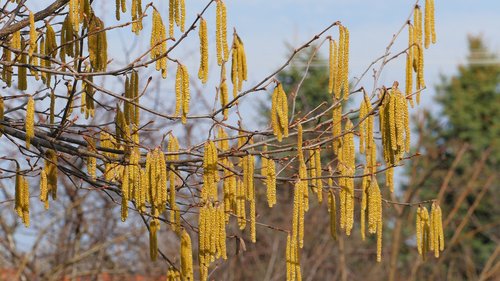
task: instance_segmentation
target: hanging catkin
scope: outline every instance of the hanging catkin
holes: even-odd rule
[[[342,127],[342,104],[340,100],[338,100],[336,106],[333,108],[332,113],[332,136],[334,139],[332,144],[334,153],[337,155],[339,154],[339,148],[340,150],[342,139],[341,141]]]
[[[50,149],[46,151],[45,156],[46,158],[45,163],[45,167],[44,169],[47,175],[47,197],[45,197],[43,201],[44,201],[47,207],[48,207],[48,195],[50,194],[53,200],[57,199],[57,170],[58,172],[57,165],[58,161],[57,160],[57,155],[55,151]]]
[[[223,116],[224,120],[227,120],[228,116],[228,110],[227,105],[229,101],[228,93],[228,89],[226,80],[226,67],[224,63],[221,67],[222,68],[221,77],[221,83],[219,88],[220,92],[220,102],[221,106],[223,109]]]
[[[281,83],[277,83],[277,85],[274,90],[272,96],[271,121],[274,134],[279,142],[281,142],[283,136],[288,138],[288,102],[286,94],[283,89]]]
[[[193,267],[192,246],[191,239],[188,233],[184,228],[181,233],[181,272],[182,280],[189,280],[193,281],[194,279],[193,271]]]
[[[176,205],[176,177],[177,171],[176,167],[173,162],[179,160],[179,144],[177,138],[171,134],[169,137],[168,146],[168,156],[167,154],[168,168],[167,178],[169,185],[169,195],[168,197],[171,208]],[[172,220],[172,214],[171,217]]]
[[[204,18],[200,18],[199,36],[200,44],[200,64],[199,68],[198,77],[202,82],[204,84],[207,82],[208,78],[208,39],[207,24],[205,19]]]
[[[430,220],[429,225],[430,223],[429,232],[430,232],[429,237],[430,237],[429,242],[429,250],[433,250],[436,258],[440,257],[439,256],[439,252],[444,250],[444,235],[442,223],[442,214],[440,206],[434,201],[431,208]]]
[[[224,208],[221,203],[217,206],[214,206],[210,203],[206,203],[200,210],[198,226],[199,228],[199,246],[200,280],[207,280],[208,274],[208,268],[211,262],[220,257],[227,260],[226,247],[226,235],[224,213]]]
[[[94,71],[106,71],[107,65],[107,52],[108,54],[107,45],[107,38],[106,33],[103,21],[95,15],[91,17],[89,24],[88,50],[91,64]],[[135,1],[141,1],[137,0]]]
[[[77,32],[79,31],[80,17],[80,0],[70,0],[69,3],[69,13],[68,15],[70,19],[71,25],[72,23],[72,28]]]
[[[20,55],[20,59],[19,63],[21,64],[18,68],[18,90],[19,90],[23,91],[27,89],[27,69],[28,68],[23,65],[27,65],[28,59],[27,61],[27,56],[26,52],[22,52]],[[22,45],[22,49],[26,49],[24,47],[24,42],[20,45]]]
[[[354,217],[354,181],[353,177],[355,172],[355,153],[353,133],[351,131],[353,127],[352,122],[348,119],[345,126],[345,133],[342,139],[338,157],[339,161],[338,165],[341,176],[339,180],[339,184],[341,188],[340,195],[340,227],[345,230],[346,234],[349,236],[353,227]]]
[[[216,6],[216,41],[217,61],[218,65],[222,65],[223,61],[227,61],[228,57],[227,29],[226,18],[226,7],[224,1],[218,0]]]
[[[267,195],[267,199],[269,207],[273,207],[276,203],[276,164],[274,160],[272,159],[267,159],[265,168],[266,184],[267,191],[266,193]],[[262,158],[265,159],[267,158]]]
[[[151,40],[151,57],[154,61],[156,58],[156,70],[159,71],[161,70],[162,76],[165,79],[167,75],[167,59],[166,54],[167,50],[167,46],[166,39],[167,41],[166,33],[166,29],[160,14],[155,8],[153,11],[152,27]]]
[[[312,186],[314,193],[316,193],[318,199],[318,203],[321,204],[323,199],[323,185],[321,177],[322,176],[321,157],[321,150],[320,146],[318,146],[312,150],[311,151],[311,156],[309,160],[310,166],[310,173],[312,180]]]
[[[142,0],[132,0],[131,14],[132,18],[132,32],[134,32],[137,36],[139,33],[143,28],[142,20],[143,16],[142,5]]]
[[[184,277],[181,278],[181,272],[180,272],[176,269],[174,267],[170,267],[167,271],[166,281],[173,281],[190,280],[194,280],[192,279],[184,279]]]
[[[19,166],[17,166],[15,182],[15,210],[18,215],[22,220],[25,227],[29,227],[30,223],[29,212],[29,187],[28,182],[25,177],[21,175]]]
[[[397,88],[398,86],[397,82],[395,82],[391,90],[384,93],[385,96],[384,101],[380,107],[380,112],[379,116],[380,120],[380,130],[382,134],[383,153],[386,164],[390,167],[398,164],[406,151],[409,151],[410,145],[410,134],[409,119],[408,104],[406,101],[406,96]],[[387,170],[390,180],[386,180],[386,184],[393,190],[392,179],[392,169]]]
[[[336,211],[337,213],[336,206],[336,199],[334,194],[333,191],[329,191],[331,192],[328,192],[328,210],[330,214],[330,229],[331,235],[334,240],[337,240],[337,216]],[[331,180],[331,179],[332,178],[328,179]]]
[[[11,87],[12,83],[12,76],[13,70],[12,66],[6,65],[4,65],[2,71],[2,80],[6,82],[7,87]],[[2,57],[5,62],[11,62],[12,53],[9,48],[5,47],[3,49],[3,55]]]
[[[383,225],[382,218],[382,199],[379,187],[375,177],[372,177],[370,180],[369,185],[367,189],[368,196],[366,204],[367,209],[368,213],[368,232],[371,234],[377,234],[377,261],[379,262],[381,261],[382,225]]]
[[[431,244],[430,239],[430,230],[431,232],[430,220],[428,211],[426,207],[419,206],[417,210],[416,219],[416,234],[417,248],[418,252],[424,260],[430,245]]]
[[[349,82],[348,78],[349,70],[349,44],[350,46],[349,40],[350,42],[349,35],[349,31],[346,27],[342,26],[341,25],[341,29],[344,34],[344,41],[342,42],[343,46],[342,48],[343,52],[344,52],[342,57],[343,61],[342,65],[343,67],[341,80],[342,78],[343,92],[343,96],[344,100],[348,100],[349,94]]]
[[[4,113],[5,109],[4,100],[3,96],[0,93],[0,137],[2,136],[3,132],[3,127],[2,123],[4,120]]]
[[[32,96],[29,96],[26,108],[25,128],[26,132],[26,148],[29,149],[31,140],[34,138],[35,134],[34,127],[35,123],[34,122],[35,108],[35,104],[34,100]]]
[[[329,78],[328,91],[330,94],[333,93],[334,87],[334,79],[337,79],[336,75],[338,70],[338,61],[337,63],[338,58],[336,56],[338,55],[337,44],[331,37],[329,40]]]
[[[245,49],[240,37],[235,32],[234,35],[232,47],[232,56],[231,75],[231,79],[233,86],[233,97],[236,98],[238,92],[242,90],[243,81],[247,81],[247,67]]]
[[[178,64],[176,75],[176,83],[175,87],[176,95],[176,105],[175,114],[177,115],[181,114],[181,120],[184,125],[187,121],[187,115],[189,111],[190,96],[189,77],[187,67],[181,64]]]
[[[202,199],[205,201],[211,200],[216,201],[218,200],[217,187],[218,176],[217,173],[218,156],[217,149],[213,141],[207,141],[205,144],[205,149],[204,153],[203,166],[204,171],[203,176],[203,186],[201,194]]]
[[[29,15],[30,29],[29,36],[30,34],[29,43],[29,57],[31,57],[34,55],[33,54],[37,48],[37,33],[35,23],[34,14],[30,11]]]
[[[412,23],[408,23],[408,36],[409,38],[408,43],[408,47],[406,59],[406,86],[405,90],[406,94],[409,98],[408,99],[409,102],[412,107],[414,106],[412,93],[413,91],[413,67],[414,53],[415,53],[413,44],[414,34],[413,36],[414,30],[413,25],[410,24]]]
[[[92,156],[88,155],[86,160],[87,170],[89,176],[91,180],[95,180],[96,178],[96,168],[97,170],[96,162],[96,158]],[[90,138],[86,138],[87,142],[87,150],[90,152],[95,153],[97,152],[94,139],[89,137]]]
[[[420,101],[420,95],[421,89],[425,88],[424,73],[424,51],[423,53],[424,46],[423,41],[422,18],[422,13],[420,7],[416,6],[414,10],[414,33],[413,31],[414,38],[413,43],[414,41],[416,55],[415,53],[414,58],[414,68],[416,72],[416,90],[417,88],[416,101],[418,105]]]
[[[425,3],[425,20],[424,24],[425,38],[425,48],[428,48],[430,45],[430,43],[435,43],[436,41],[435,24],[434,9],[434,0],[426,0]]]
[[[158,231],[160,227],[159,220],[155,218],[153,218],[150,222],[149,234],[150,248],[150,258],[152,261],[156,261],[158,252],[157,237],[157,231]]]

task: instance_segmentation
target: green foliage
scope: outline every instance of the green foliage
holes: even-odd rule
[[[448,126],[444,133],[444,138],[448,140],[456,138],[471,144],[473,149],[479,153],[489,147],[494,148],[493,160],[500,161],[500,149],[498,146],[500,138],[500,64],[498,64],[496,56],[492,54],[488,51],[479,37],[469,37],[469,44],[470,53],[467,65],[459,67],[458,74],[445,81],[438,87],[437,100],[443,108],[443,112],[448,120]]]

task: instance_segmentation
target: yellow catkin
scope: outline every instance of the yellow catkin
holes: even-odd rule
[[[425,5],[424,24],[423,22],[424,28],[424,42],[426,50],[429,47],[431,39],[431,35],[430,26],[431,23],[430,18],[430,13],[429,11],[430,7],[430,3],[429,5],[430,0],[425,0]]]
[[[221,204],[217,206],[212,206],[211,202],[206,204],[200,208],[199,221],[199,246],[200,280],[207,280],[208,268],[211,262],[220,257],[227,260],[226,249],[226,235],[224,217],[224,208]]]
[[[233,97],[236,97],[238,92],[242,90],[243,81],[247,81],[247,71],[246,56],[243,43],[238,35],[234,33],[232,48],[232,56],[231,75],[231,79],[233,86]]]
[[[204,18],[200,18],[199,36],[200,44],[200,64],[199,68],[198,77],[202,82],[204,84],[207,82],[208,78],[208,39],[207,24],[205,19]]]
[[[435,22],[435,5],[434,0],[430,0],[430,14],[431,14],[430,18],[431,24],[431,41],[434,45],[436,43],[436,39]]]
[[[69,7],[69,17],[72,24],[73,29],[77,32],[79,31],[80,17],[80,5],[79,0],[70,0]]]
[[[330,215],[330,231],[331,235],[334,240],[337,240],[337,216],[336,211],[337,213],[336,206],[336,200],[333,191],[329,191],[331,192],[328,192],[328,208]]]
[[[267,194],[267,198],[269,207],[273,207],[276,203],[276,165],[274,160],[272,159],[267,159],[266,163],[265,172],[266,180]]]
[[[283,136],[288,137],[288,103],[286,94],[283,89],[281,83],[278,83],[274,90],[272,97],[272,106],[271,110],[272,124],[274,134],[279,142],[281,142]]]
[[[330,38],[329,41],[329,77],[328,92],[331,94],[333,91],[334,86],[335,70],[336,67],[335,62],[334,55],[335,57],[335,42],[334,40]]]
[[[332,115],[332,134],[334,139],[333,144],[333,150],[336,155],[338,155],[340,151],[339,150],[341,145],[342,123],[342,105],[340,102],[333,108]]]
[[[3,125],[1,124],[4,120],[4,110],[5,112],[4,99],[3,97],[0,93],[0,137],[2,136],[3,132]]]
[[[368,232],[371,234],[377,234],[377,261],[380,262],[381,260],[381,247],[382,239],[381,241],[382,229],[382,199],[381,195],[380,190],[375,177],[372,177],[370,180],[367,192],[368,194],[367,199],[368,221]]]
[[[150,245],[150,258],[152,261],[156,261],[158,252],[157,237],[157,232],[159,229],[159,223],[158,219],[154,218],[150,221],[149,237]]]
[[[353,179],[355,171],[355,153],[353,133],[351,131],[353,127],[352,122],[348,119],[345,126],[345,131],[339,151],[339,169],[341,176],[339,183],[341,188],[340,197],[340,214],[341,228],[345,229],[345,233],[349,236],[353,227],[354,215],[354,179]]]
[[[167,270],[167,274],[166,279],[168,281],[173,281],[190,280],[194,280],[192,279],[185,279],[185,277],[181,275],[183,274],[176,269],[172,267],[171,267]]]
[[[422,13],[420,7],[416,5],[414,12],[414,39],[416,55],[414,61],[414,65],[416,65],[416,70],[417,74],[416,81],[417,88],[416,101],[418,105],[420,101],[420,90],[425,87],[424,74],[424,54],[423,50],[424,46],[423,41],[422,18]]]
[[[368,203],[368,188],[370,184],[371,177],[365,175],[362,179],[362,186],[361,191],[362,189],[361,197],[360,218],[360,227],[361,237],[363,241],[366,239],[366,218]],[[366,174],[368,172],[368,168],[366,166],[362,174]]]
[[[238,178],[236,181],[236,213],[238,220],[238,225],[240,229],[241,230],[245,229],[246,225],[246,212],[245,208],[246,192],[243,185],[242,181]]]
[[[176,0],[169,0],[169,36],[173,38],[174,36],[174,28],[175,14],[176,4]]]
[[[256,205],[255,198],[252,198],[254,199],[250,201],[250,233],[252,243],[256,243]]]
[[[417,210],[416,221],[416,237],[418,253],[425,259],[427,252],[432,244],[431,237],[431,229],[432,231],[431,223],[428,211],[426,207],[419,206]]]
[[[89,25],[89,29],[88,48],[91,65],[94,71],[106,71],[107,65],[107,38],[104,24],[102,20],[96,16],[93,16],[90,21]]]
[[[286,279],[287,281],[292,280],[292,269],[293,271],[291,256],[291,235],[289,234],[287,235],[286,244],[286,251],[285,255],[286,263]]]
[[[444,240],[442,224],[442,215],[440,206],[435,202],[431,206],[430,225],[430,231],[429,248],[434,251],[435,258],[439,258],[439,252],[444,250]]]
[[[180,28],[181,32],[184,32],[185,30],[185,19],[186,15],[185,6],[185,0],[177,0],[178,6],[179,4],[180,14]]]
[[[44,203],[45,210],[46,209],[48,209],[48,188],[47,177],[47,173],[45,169],[41,169],[43,170],[40,173],[40,201]]]
[[[35,23],[34,14],[30,11],[29,15],[30,29],[29,36],[30,34],[29,45],[29,57],[32,57],[37,47],[37,35]]]
[[[335,97],[338,99],[342,98],[341,97],[342,90],[344,81],[344,73],[345,69],[344,62],[345,64],[344,56],[345,54],[344,49],[346,44],[345,43],[345,29],[341,26],[339,26],[339,37],[338,54],[337,58],[338,70],[337,77],[339,78],[335,80],[335,87],[334,85]]]
[[[152,27],[151,40],[151,58],[156,60],[156,70],[161,72],[164,79],[167,75],[167,59],[166,54],[167,50],[167,46],[166,39],[167,41],[166,33],[166,29],[160,14],[155,8],[153,11]]]
[[[15,210],[18,215],[21,219],[23,223],[28,228],[30,224],[29,215],[29,187],[28,182],[25,178],[20,172],[20,169],[18,165],[16,172],[15,183]]]
[[[344,62],[342,64],[344,69],[342,71],[343,74],[342,81],[344,89],[343,88],[344,95],[343,93],[344,100],[348,100],[349,94],[349,81],[348,77],[349,71],[349,48],[350,42],[349,44],[350,38],[349,31],[346,27],[342,26],[342,29],[344,29],[344,47],[342,48],[344,52],[343,57]]]
[[[90,179],[95,180],[96,178],[96,168],[97,170],[96,162],[96,158],[92,156],[88,155],[90,156],[87,156],[87,171],[90,178]],[[88,138],[87,141],[88,145],[87,146],[88,151],[94,153],[96,152],[95,142],[92,138]]]
[[[142,18],[143,15],[142,6],[141,0],[132,0],[131,14],[132,18],[132,32],[134,32],[137,36],[142,29],[143,29]]]
[[[187,121],[187,115],[189,111],[190,97],[190,89],[189,84],[190,84],[188,71],[186,66],[182,65],[182,117],[182,122],[184,125]]]
[[[436,41],[435,27],[434,8],[434,0],[426,0],[425,3],[424,32],[425,30],[425,48],[427,49],[430,45],[432,43],[434,44]]]
[[[4,65],[2,71],[2,80],[6,82],[7,87],[11,87],[12,83],[12,66],[10,66]],[[12,52],[6,47],[4,47],[3,50],[3,60],[7,62],[11,62]]]
[[[216,41],[217,59],[218,65],[222,65],[223,61],[227,61],[228,55],[227,33],[226,12],[226,7],[224,1],[218,0],[216,7]]]
[[[406,60],[406,77],[405,81],[406,86],[405,91],[409,102],[412,107],[414,106],[412,92],[413,94],[413,71],[412,67],[414,56],[413,35],[413,25],[409,24],[408,25],[409,39]]]
[[[18,69],[18,90],[19,90],[23,91],[27,89],[27,67],[23,66],[19,66]],[[22,65],[26,65],[28,61],[27,56],[28,55],[24,52],[20,55],[20,59],[19,63]],[[24,42],[23,44],[22,43],[24,49]]]
[[[226,79],[226,69],[225,64],[221,66],[222,68],[222,73],[220,89],[220,102],[221,106],[223,109],[223,116],[224,120],[228,120],[228,111],[227,104],[229,103],[228,90]]]
[[[57,199],[57,170],[57,155],[55,151],[50,149],[46,151],[46,153],[45,168],[44,168],[47,174],[47,189],[53,200]],[[46,201],[47,203],[48,201],[48,197]]]
[[[121,2],[123,1],[119,0],[116,0],[115,5],[115,17],[117,21],[119,21],[121,16]]]
[[[382,140],[384,156],[385,161],[388,167],[399,164],[404,155],[405,152],[409,151],[410,145],[410,138],[409,115],[405,94],[400,91],[396,81],[390,91],[385,93],[386,97],[381,107],[379,116],[380,120],[380,129],[382,133]],[[388,170],[388,176],[393,171]],[[388,181],[389,185],[393,181]]]
[[[194,280],[193,269],[192,246],[191,239],[189,235],[186,230],[183,229],[181,233],[181,272],[182,280]]]
[[[175,87],[176,97],[176,101],[175,114],[177,115],[181,114],[181,120],[184,125],[187,121],[187,115],[189,111],[190,96],[189,79],[189,75],[186,66],[182,65],[183,64],[178,64],[176,75],[176,83]]]
[[[34,126],[35,104],[34,100],[32,96],[29,96],[26,108],[25,128],[26,132],[26,148],[30,149],[30,143],[32,139],[33,139],[35,135]]]
[[[204,201],[213,200],[218,200],[217,189],[217,168],[218,158],[217,149],[215,145],[212,141],[205,142],[205,147],[203,163],[203,167],[204,171],[203,176],[203,186],[201,196]]]
[[[294,192],[294,203],[292,217],[292,232],[290,244],[290,263],[291,267],[290,280],[297,280],[294,278],[300,278],[300,260],[298,256],[299,248],[302,248],[303,244],[304,230],[304,191],[304,187],[307,188],[307,185],[304,185],[302,181],[299,180],[295,185]]]

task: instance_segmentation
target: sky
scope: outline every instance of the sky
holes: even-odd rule
[[[284,63],[292,47],[298,47],[329,25],[338,20],[350,30],[351,45],[350,54],[350,80],[359,76],[374,59],[381,56],[393,35],[404,24],[416,0],[272,0],[227,0],[228,34],[235,28],[245,44],[248,61],[249,81],[245,84],[250,87]],[[435,0],[437,43],[425,52],[425,77],[428,88],[422,95],[432,97],[434,85],[439,82],[441,74],[448,76],[454,73],[458,64],[465,62],[467,51],[467,34],[482,35],[488,47],[496,53],[500,53],[500,0]],[[120,64],[128,63],[133,55],[146,51],[149,47],[150,17],[144,21],[144,29],[138,37],[122,30],[108,32],[110,55],[116,67]],[[190,34],[182,48],[173,52],[171,57],[180,58],[186,63],[193,73],[197,72],[198,56],[198,38],[197,31]],[[404,56],[401,57],[386,67],[380,79],[380,84],[391,85],[395,80],[404,81]],[[117,24],[114,18],[114,1],[94,1],[93,7],[99,17],[103,18],[107,26]],[[187,26],[194,20],[197,14],[209,0],[186,0]],[[215,4],[204,16],[208,20],[211,59],[215,53],[214,26]],[[163,16],[165,22],[168,18],[168,1],[153,1]],[[406,47],[407,43],[406,29],[394,46],[394,53]],[[36,10],[46,6],[53,1],[43,0],[30,3]],[[369,74],[361,84],[369,89],[373,83]],[[421,106],[432,107],[433,103],[431,98],[424,98]],[[215,79],[204,88],[208,92],[212,92],[215,85]],[[337,29],[332,29],[327,35],[338,36]],[[130,57],[123,57],[124,49],[132,52]],[[216,71],[213,59],[210,64],[212,73]],[[322,52],[326,55],[328,46],[324,45]],[[173,90],[171,83],[166,86],[167,91]],[[257,104],[250,101],[247,106],[253,107]],[[151,2],[142,0],[143,6]],[[121,17],[129,21],[128,14]],[[170,73],[175,71],[172,65]]]

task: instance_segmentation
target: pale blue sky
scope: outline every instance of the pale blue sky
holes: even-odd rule
[[[351,41],[350,79],[360,75],[373,59],[383,54],[385,47],[393,35],[405,21],[415,0],[275,0],[227,0],[229,35],[236,28],[246,46],[249,69],[248,87],[271,72],[284,62],[289,51],[287,44],[297,47],[333,22],[339,20],[350,29]],[[466,34],[483,34],[486,43],[496,53],[500,53],[500,0],[435,0],[437,44],[426,50],[425,75],[429,89],[424,94],[432,94],[434,84],[439,81],[439,74],[449,75],[454,72],[458,64],[465,61],[467,51]],[[144,29],[138,37],[122,30],[107,32],[110,39],[110,57],[115,59],[110,68],[115,68],[130,61],[122,55],[125,49],[130,48],[133,54],[141,53],[149,48],[150,16],[144,22]],[[188,65],[191,73],[197,73],[198,55],[197,31],[192,33],[181,49],[172,53],[171,57],[178,58]],[[385,68],[380,82],[390,86],[394,80],[404,80],[404,57]],[[97,15],[104,19],[107,25],[114,25],[114,1],[94,1],[94,8]],[[208,0],[186,0],[187,24],[191,23]],[[211,60],[215,50],[213,39],[215,6],[204,15],[209,23],[209,31],[211,38]],[[166,22],[168,18],[168,1],[153,0],[154,4],[158,7]],[[395,46],[395,50],[401,50],[407,43],[406,31]],[[36,11],[53,1],[30,1]],[[161,83],[161,87],[170,92],[173,83],[168,78],[166,83]],[[211,80],[205,88],[207,92],[213,92],[215,80]],[[369,75],[362,84],[369,88],[372,84]],[[210,66],[211,73],[218,73],[212,59]],[[248,97],[246,106],[252,107],[252,98]],[[429,106],[431,99],[424,99],[423,106]],[[128,13],[122,17],[125,21],[130,19]],[[172,63],[168,73],[175,73]],[[336,35],[336,28],[330,34]],[[143,5],[151,2],[143,0]]]

